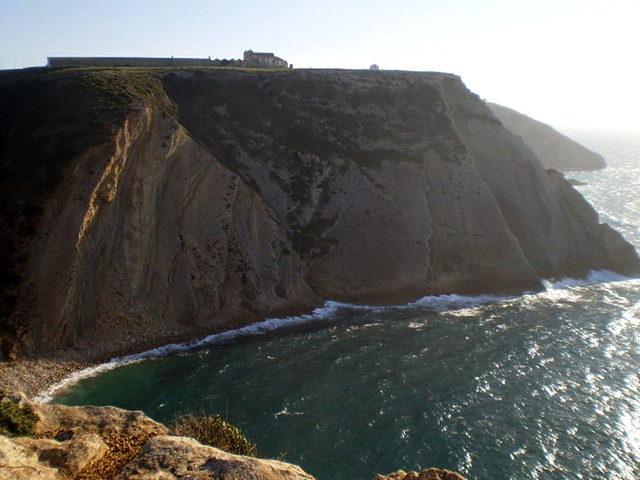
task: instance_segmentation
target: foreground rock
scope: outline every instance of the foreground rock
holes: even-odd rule
[[[314,480],[311,476],[302,471],[299,467],[282,462],[258,459],[230,454],[209,446],[205,446],[190,438],[168,436],[166,427],[150,419],[140,412],[133,412],[111,407],[69,407],[31,403],[23,397],[22,403],[31,405],[40,419],[36,426],[37,438],[22,437],[14,438],[0,437],[0,479],[5,480],[49,479],[53,480],[82,479],[105,480],[115,478],[123,480],[136,479],[168,479],[189,478],[227,480],[253,479],[258,480]]]
[[[525,143],[532,149],[546,168],[552,168],[562,171],[585,170],[598,170],[606,167],[605,159],[600,154],[596,153],[557,131],[547,124],[540,122],[509,108],[489,102],[488,105],[504,126],[523,139]]]
[[[0,480],[68,480],[72,479],[83,480],[176,480],[185,478],[207,480],[314,480],[314,477],[304,472],[300,467],[280,461],[261,459],[231,454],[210,446],[203,445],[192,438],[170,436],[166,427],[146,417],[142,412],[128,411],[112,407],[70,407],[33,403],[23,396],[13,396],[14,400],[32,408],[39,419],[35,427],[35,437],[10,438],[0,435]],[[388,476],[378,475],[375,480],[465,480],[461,476],[445,470],[431,469],[419,473],[399,471]]]
[[[265,460],[229,454],[215,448],[203,445],[193,439],[184,437],[159,436],[152,439],[145,445],[140,455],[128,464],[116,478],[120,480],[139,480],[192,478],[218,480],[243,480],[247,479],[274,480],[314,480],[312,476],[308,475],[297,466],[275,460]]]
[[[51,70],[0,73],[0,203],[0,258],[6,267],[0,280],[0,338],[5,359],[63,357],[73,360],[94,359],[233,328],[268,317],[296,314],[331,300],[361,303],[402,303],[430,294],[518,293],[542,288],[541,278],[583,276],[593,267],[634,274],[640,271],[640,261],[635,254],[613,260],[610,253],[629,249],[625,241],[602,230],[597,215],[581,215],[582,196],[566,195],[566,188],[553,185],[533,151],[498,121],[489,108],[454,75],[430,73],[347,71],[290,71],[85,69]]]
[[[397,472],[387,475],[377,475],[374,480],[466,480],[464,477],[454,472],[446,470],[434,468],[430,468],[419,472],[411,472],[407,473],[401,470]]]

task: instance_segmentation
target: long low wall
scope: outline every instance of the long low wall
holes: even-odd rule
[[[222,61],[218,60],[191,58],[156,58],[134,57],[48,57],[48,66],[53,67],[95,66],[116,67],[124,66],[141,67],[177,67],[200,66],[219,66]]]

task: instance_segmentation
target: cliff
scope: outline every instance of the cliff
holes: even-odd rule
[[[506,128],[522,138],[527,146],[532,149],[545,167],[564,171],[587,170],[598,170],[606,167],[605,159],[599,154],[592,151],[544,123],[531,118],[507,107],[492,103],[487,104],[497,118],[503,123]]]
[[[640,262],[633,248],[599,222],[596,214],[558,173],[551,180],[533,152],[519,138],[504,128],[488,107],[454,75],[430,73],[349,71],[262,71],[219,69],[38,69],[0,74],[0,153],[2,160],[2,233],[4,354],[9,357],[60,355],[63,350],[94,358],[239,326],[261,318],[303,311],[330,299],[364,303],[397,303],[434,293],[513,293],[539,289],[541,278],[584,275],[589,269],[606,268],[629,274],[640,272]]]

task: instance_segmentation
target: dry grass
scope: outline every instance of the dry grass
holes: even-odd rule
[[[197,415],[193,413],[186,413],[176,418],[169,426],[172,435],[193,437],[198,441],[203,444],[209,445],[231,453],[250,456],[257,456],[257,447],[248,440],[238,428],[226,422],[218,415]]]

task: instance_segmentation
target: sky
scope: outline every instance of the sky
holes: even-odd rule
[[[299,0],[54,0],[0,0],[0,69],[46,65],[46,56],[123,56],[241,58],[245,49],[274,53],[298,68],[344,68],[367,69],[373,62],[385,70],[439,71],[458,74],[470,89],[486,100],[507,106],[560,129],[573,128],[640,131],[640,54],[640,0],[325,0],[314,2]]]

